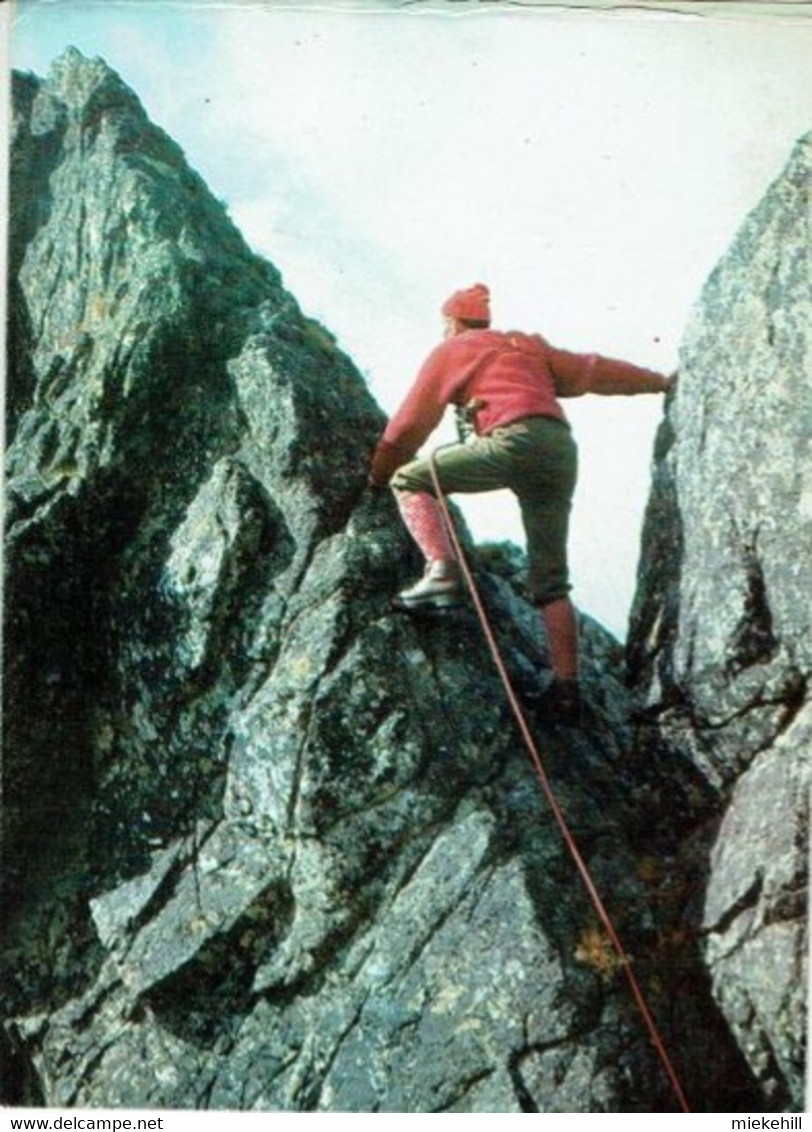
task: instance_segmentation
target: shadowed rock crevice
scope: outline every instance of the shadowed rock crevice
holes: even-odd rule
[[[751,543],[745,541],[743,547],[746,593],[743,612],[740,622],[734,629],[731,638],[730,652],[726,662],[726,668],[728,676],[734,676],[743,669],[758,663],[769,663],[774,657],[780,646],[774,634],[772,613],[770,609],[763,569],[757,555],[756,536]]]
[[[672,421],[667,415],[658,428],[655,441],[652,488],[647,505],[642,536],[637,588],[631,613],[626,658],[628,681],[632,687],[647,686],[658,689],[650,698],[649,710],[663,711],[666,706],[679,703],[681,696],[672,667],[673,648],[679,632],[680,616],[680,566],[684,557],[684,535],[673,470],[676,438]]]
[[[282,885],[276,882],[258,896],[228,931],[209,940],[195,955],[191,962],[150,990],[146,1000],[160,1025],[189,1043],[209,1048],[219,1043],[220,1048],[233,1041],[241,1023],[253,1004],[252,982],[255,971],[284,935],[290,924],[293,910],[291,893]]]
[[[715,268],[697,304],[683,344],[678,387],[668,406],[668,449],[660,449],[646,525],[627,664],[642,718],[637,742],[650,756],[647,778],[654,790],[676,766],[695,778],[684,792],[685,804],[670,818],[677,868],[692,864],[697,874],[697,896],[684,911],[683,925],[698,936],[715,997],[771,1110],[803,1111],[805,1050],[807,914],[801,894],[807,891],[809,757],[810,585],[809,439],[810,273],[809,192],[812,136],[799,141],[785,169],[741,227],[730,250]],[[682,531],[680,545],[661,551],[663,529]]]

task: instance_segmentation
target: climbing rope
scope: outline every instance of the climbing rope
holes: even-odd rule
[[[544,793],[568,850],[574,861],[591,901],[624,970],[633,997],[683,1113],[691,1113],[690,1108],[642,990],[632,968],[632,964],[599,893],[558,802],[542,761],[541,756],[515,692],[467,559],[463,550],[440,483],[436,463],[436,456],[441,447],[429,455],[429,465],[434,488],[442,516],[493,659],[505,689],[506,695]]]

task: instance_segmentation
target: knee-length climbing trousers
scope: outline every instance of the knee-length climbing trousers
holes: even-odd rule
[[[532,417],[513,422],[475,440],[438,450],[435,459],[438,479],[444,494],[484,492],[508,488],[517,496],[526,538],[531,596],[542,606],[566,595],[570,589],[567,553],[568,524],[577,476],[577,448],[568,425],[554,418]],[[403,465],[392,478],[391,485],[396,492],[424,492],[435,495],[429,460],[421,458]]]

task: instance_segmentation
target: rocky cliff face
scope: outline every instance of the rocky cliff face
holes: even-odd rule
[[[4,825],[6,875],[2,1044],[6,1101],[51,1105],[371,1111],[668,1111],[675,1100],[536,782],[469,611],[441,621],[393,615],[389,597],[417,565],[388,496],[365,490],[367,458],[384,419],[330,333],[304,316],[270,265],[254,256],[173,143],[147,120],[135,97],[105,65],[69,51],[43,80],[17,75],[14,88],[6,557]],[[763,630],[772,573],[743,594],[731,682],[759,677],[756,718],[774,721],[769,737],[742,751],[745,711],[703,730],[697,691],[715,662],[720,682],[727,660],[703,634],[697,553],[666,436],[645,559],[678,542],[673,572],[643,578],[631,663],[647,716],[635,743],[620,648],[586,617],[582,623],[589,725],[577,732],[533,718],[560,800],[627,947],[694,1109],[732,1111],[797,1104],[797,1008],[785,1009],[802,923],[789,906],[799,890],[787,822],[771,827],[787,852],[758,867],[750,832],[762,787],[800,789],[801,633],[788,637],[791,596]],[[493,553],[476,568],[519,688],[545,679],[545,642],[503,556]],[[781,220],[788,260],[772,291],[789,352],[802,340],[790,317],[792,235]],[[701,362],[688,365],[666,428],[694,435],[686,414]],[[754,989],[748,947],[768,949],[775,973]],[[690,664],[681,659],[686,625],[694,625]],[[765,1061],[782,1033],[796,1046]]]
[[[812,651],[812,337],[812,210],[812,137],[800,141],[786,169],[747,221],[704,289],[683,343],[678,391],[658,439],[659,457],[644,539],[639,591],[631,627],[630,670],[653,729],[643,733],[660,768],[691,765],[717,794],[726,812],[711,841],[709,879],[700,916],[704,952],[718,1001],[767,1096],[802,1105],[805,1016],[809,758],[812,721],[809,686]]]

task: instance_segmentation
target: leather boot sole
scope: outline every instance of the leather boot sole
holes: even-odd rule
[[[415,598],[409,598],[399,595],[392,600],[394,608],[407,611],[414,611],[438,609],[438,610],[456,607],[461,603],[461,594],[457,591],[447,593],[423,596]]]

